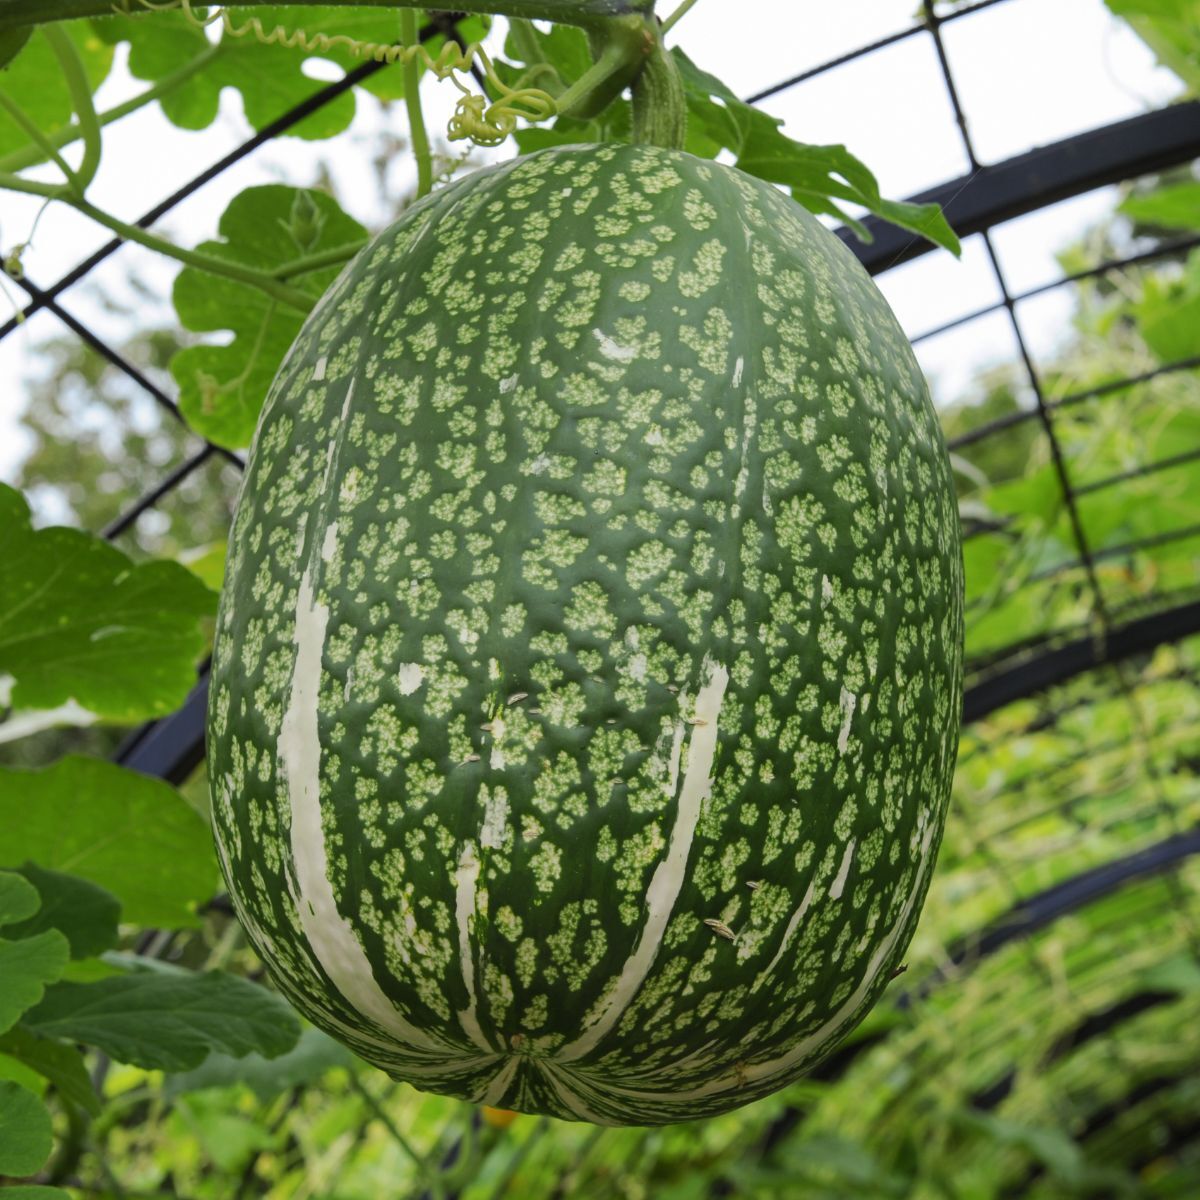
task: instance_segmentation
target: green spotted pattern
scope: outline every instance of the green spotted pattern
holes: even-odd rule
[[[473,1101],[601,1123],[661,1124],[721,1112],[772,1092],[810,1068],[862,1018],[892,975],[916,923],[939,843],[957,744],[961,691],[961,551],[946,455],[924,381],[894,316],[848,250],[784,193],[723,166],[649,146],[550,148],[462,179],[412,208],[352,263],[307,322],[266,401],[234,525],[212,677],[209,752],[219,855],[242,920],[283,991],[317,1024],[399,1079]]]

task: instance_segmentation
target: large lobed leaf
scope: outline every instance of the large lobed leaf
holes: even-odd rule
[[[44,133],[50,134],[70,123],[73,113],[71,98],[57,59],[45,37],[36,31],[22,43],[0,75],[0,87]],[[64,27],[79,52],[90,85],[94,91],[108,75],[113,57],[112,47],[104,43],[86,22],[69,22]],[[7,111],[0,109],[0,156],[29,145],[29,137]]]
[[[64,526],[33,530],[29,509],[20,493],[0,483],[0,677],[10,676],[12,706],[17,710],[56,709],[72,701],[102,718],[129,723],[168,713],[180,705],[195,681],[196,664],[206,645],[200,620],[213,614],[216,597],[179,563],[155,562],[138,565],[101,539]]]
[[[688,150],[712,158],[723,148],[735,154],[737,168],[762,179],[785,186],[795,198],[813,212],[835,216],[865,238],[868,231],[841,206],[845,203],[857,205],[958,254],[961,245],[937,204],[920,205],[883,199],[872,172],[842,145],[815,146],[794,141],[781,132],[781,121],[738,99],[720,80],[696,67],[678,47],[672,51],[683,80],[689,113]]]
[[[0,1054],[5,1055],[40,1075],[53,1085],[59,1094],[86,1111],[96,1116],[100,1110],[100,1103],[92,1084],[82,1055],[76,1047],[57,1040],[41,1037],[19,1024],[0,1037]]]
[[[129,68],[133,76],[156,85],[203,59],[201,68],[160,97],[161,109],[171,122],[185,129],[204,129],[216,119],[222,90],[229,87],[239,92],[248,123],[259,130],[320,90],[322,85],[304,73],[305,62],[316,57],[350,71],[376,56],[366,52],[370,47],[389,48],[399,41],[399,23],[395,13],[379,7],[358,8],[265,6],[228,9],[234,31],[247,31],[239,37],[223,31],[215,51],[202,30],[179,11],[95,19],[93,23],[99,37],[113,45],[126,41],[130,44]],[[311,139],[329,138],[346,130],[356,113],[354,92],[345,92],[285,131],[288,135]],[[384,100],[395,100],[403,97],[403,71],[395,63],[370,75],[360,86]],[[284,44],[302,32],[311,46],[319,35],[362,43],[356,54],[343,41],[315,52]],[[467,41],[483,36],[486,27],[477,18],[459,22],[459,30]],[[263,45],[256,35],[254,21],[268,39],[281,30],[273,44]],[[444,39],[436,38],[428,44],[435,56]]]
[[[69,945],[64,935],[55,930],[48,930],[17,940],[0,935],[0,1035],[9,1030],[26,1010],[41,999],[45,985],[59,979],[69,958]],[[37,889],[20,875],[0,871],[0,927],[30,920],[41,904]]]
[[[206,973],[139,971],[86,983],[60,983],[48,990],[42,1002],[25,1016],[25,1024],[36,1033],[94,1045],[116,1060],[149,1069],[184,1071],[197,1067],[213,1051],[236,1057],[255,1052],[269,1059],[289,1051],[299,1036],[299,1022],[285,1002],[273,992],[223,971]]]
[[[0,1176],[24,1177],[34,1174],[45,1163],[52,1149],[52,1129],[50,1115],[38,1098],[18,1084],[8,1081],[0,1081]]]
[[[0,915],[0,935],[12,939],[30,937],[55,928],[67,938],[72,960],[96,956],[117,945],[120,904],[111,893],[93,883],[75,876],[44,869],[29,862],[18,869],[17,878],[21,877],[36,889],[35,894],[40,897],[40,906],[36,912],[23,919],[12,918],[11,925]],[[14,877],[5,871],[0,880]]]
[[[174,927],[196,924],[196,906],[211,897],[217,882],[217,870],[207,825],[170,785],[97,759],[70,756],[40,770],[0,769],[0,864],[14,866],[30,861],[53,871],[66,870],[112,892],[121,902],[125,919],[142,925]],[[60,933],[63,963],[69,946]]]
[[[302,315],[280,305],[256,289],[214,277],[190,266],[177,277],[172,298],[181,322],[188,329],[200,332],[233,331],[230,344],[190,346],[175,356],[170,367],[180,387],[180,405],[191,426],[211,440],[227,447],[245,447],[251,438],[265,395],[282,359],[301,328]],[[308,254],[362,243],[366,230],[342,210],[333,198],[321,192],[307,192],[316,213],[314,235],[301,245],[293,234],[293,212],[299,190],[277,184],[247,188],[230,202],[219,222],[220,241],[204,242],[198,249],[217,257],[271,272]],[[291,282],[317,300],[340,270],[335,266],[297,277]]]
[[[355,1060],[349,1050],[317,1029],[306,1026],[295,1045],[283,1055],[271,1059],[254,1052],[237,1059],[225,1053],[211,1053],[201,1066],[189,1071],[170,1076],[164,1085],[168,1097],[210,1088],[225,1088],[239,1083],[249,1088],[265,1103],[289,1088],[313,1083],[334,1067],[349,1067]]]

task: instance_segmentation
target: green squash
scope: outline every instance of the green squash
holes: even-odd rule
[[[209,753],[219,858],[243,923],[279,985],[306,1017],[397,1078],[478,1103],[601,1123],[657,1125],[722,1112],[783,1087],[823,1057],[867,1013],[907,948],[933,868],[955,759],[961,699],[961,545],[947,457],[921,372],[891,311],[848,250],[788,196],[733,169],[662,148],[606,145],[547,149],[467,177],[414,206],[352,262],[307,322],[266,400],[234,525],[212,675]]]

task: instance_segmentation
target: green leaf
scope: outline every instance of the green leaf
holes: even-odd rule
[[[1200,966],[1189,956],[1178,956],[1167,960],[1139,973],[1138,979],[1145,988],[1155,990],[1174,991],[1184,995],[1200,993]]]
[[[42,131],[49,134],[70,123],[73,113],[71,97],[58,62],[45,36],[39,33],[29,38],[11,60],[0,77],[0,86],[24,111]],[[63,26],[76,45],[93,91],[107,77],[112,61],[112,49],[97,38],[87,22],[69,22]],[[29,145],[29,137],[6,111],[0,110],[0,154],[6,154]]]
[[[359,8],[266,6],[228,9],[234,29],[247,31],[243,36],[230,36],[224,29],[215,53],[203,31],[181,11],[155,13],[152,20],[142,15],[96,19],[93,23],[99,37],[111,45],[126,41],[130,43],[129,68],[134,77],[157,85],[183,71],[187,77],[158,97],[164,115],[179,127],[192,130],[205,128],[217,118],[222,88],[238,90],[246,118],[257,131],[327,86],[304,74],[304,63],[316,57],[350,71],[371,60],[370,47],[391,47],[397,43],[399,26],[394,14],[378,7]],[[319,140],[344,132],[353,120],[357,104],[352,90],[333,99],[286,131],[286,135]],[[312,52],[279,44],[263,45],[253,30],[256,21],[267,36],[279,28],[288,36],[304,31],[311,46],[321,35],[361,42],[363,52],[354,54],[341,42]],[[370,75],[359,86],[385,101],[403,97],[403,73],[399,65],[390,65]],[[459,28],[467,40],[484,36],[485,29],[479,19],[460,22]],[[426,44],[435,57],[445,40],[439,37]]]
[[[45,986],[59,979],[69,958],[69,946],[65,937],[57,931],[51,930],[30,938],[14,942],[0,937],[0,1033],[7,1031],[25,1011],[41,1000]]]
[[[40,894],[41,906],[34,916],[2,929],[3,935],[9,938],[28,937],[54,927],[67,937],[72,960],[96,956],[113,947],[118,940],[119,902],[109,892],[93,883],[75,876],[45,869],[27,863],[17,870]]]
[[[52,1147],[52,1127],[49,1113],[39,1099],[20,1085],[7,1081],[0,1081],[0,1175],[22,1177],[34,1174],[48,1160]]]
[[[1116,15],[1125,19],[1133,30],[1154,52],[1159,62],[1185,82],[1192,93],[1200,91],[1200,9],[1194,0],[1106,0],[1109,9]]]
[[[4,1200],[71,1200],[70,1194],[60,1189],[42,1185],[18,1185],[14,1187],[6,1188]]]
[[[37,889],[19,874],[3,870],[0,874],[0,927],[16,922],[23,921],[35,914],[40,906],[41,900]]]
[[[274,993],[238,977],[222,972],[169,974],[145,971],[84,984],[61,983],[49,989],[43,1001],[25,1017],[25,1024],[39,1033],[97,1046],[116,1060],[145,1068],[181,1072],[198,1066],[212,1050],[237,1057],[253,1052],[272,1059],[293,1047],[300,1033],[298,1020],[284,1001]]]
[[[207,900],[216,888],[217,870],[208,827],[175,789],[162,782],[97,759],[70,756],[39,770],[0,769],[0,826],[5,832],[0,844],[0,857],[13,866],[28,860],[53,870],[66,870],[108,890],[120,900],[125,919],[138,924],[171,927],[197,924],[195,906]]]
[[[202,1065],[188,1072],[167,1077],[164,1093],[169,1097],[210,1088],[221,1088],[241,1084],[251,1088],[263,1103],[291,1087],[313,1083],[333,1067],[348,1067],[355,1061],[350,1052],[338,1042],[312,1027],[304,1027],[294,1048],[279,1057],[268,1059],[254,1052],[241,1058],[233,1058],[225,1054],[211,1053]]]
[[[63,526],[33,530],[28,506],[19,492],[0,483],[0,674],[12,677],[11,705],[18,710],[55,709],[72,704],[114,721],[131,722],[169,713],[182,703],[195,680],[195,664],[206,646],[200,618],[213,615],[216,597],[177,562],[153,562],[137,565],[103,540]]]
[[[0,1052],[25,1065],[49,1081],[62,1096],[94,1116],[99,1114],[101,1106],[89,1076],[81,1053],[73,1046],[60,1041],[40,1037],[19,1024],[0,1038]]]
[[[0,32],[0,69],[6,69],[11,62],[27,43],[33,31],[32,26],[24,26],[11,29]]]
[[[842,207],[842,202],[856,204],[957,254],[961,251],[960,243],[937,205],[918,205],[882,199],[874,174],[842,145],[815,146],[797,142],[781,133],[782,122],[739,100],[720,80],[696,67],[679,48],[673,49],[683,82],[689,110],[689,148],[698,153],[726,148],[736,156],[735,166],[751,175],[786,186],[794,197],[813,212],[835,216],[865,238],[866,228]]]
[[[1134,195],[1127,198],[1119,205],[1117,211],[1136,222],[1171,229],[1200,230],[1200,181],[1191,181],[1161,188],[1144,195]]]
[[[199,270],[186,267],[177,278],[172,299],[182,324],[190,330],[206,332],[229,330],[234,334],[231,344],[187,347],[175,356],[170,367],[180,389],[180,406],[192,427],[212,441],[232,448],[249,444],[268,387],[301,326],[302,316],[278,305],[258,290],[215,278]],[[310,193],[321,222],[318,236],[308,251],[300,249],[290,230],[297,189],[277,184],[248,188],[231,201],[218,224],[222,240],[202,243],[200,251],[270,272],[305,255],[362,243],[366,230],[343,211],[332,197],[320,192]],[[339,265],[296,277],[292,283],[317,299],[339,273]]]
[[[1200,252],[1192,251],[1182,279],[1164,281],[1154,276],[1146,279],[1142,298],[1133,308],[1141,336],[1162,363],[1176,362],[1200,353]]]

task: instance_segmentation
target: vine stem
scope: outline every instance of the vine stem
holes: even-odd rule
[[[426,1158],[420,1154],[407,1138],[403,1135],[392,1119],[352,1069],[347,1075],[351,1088],[365,1104],[375,1118],[381,1122],[389,1134],[416,1166],[421,1177],[433,1194],[440,1200],[444,1193],[437,1173]]]
[[[613,40],[605,46],[598,59],[578,80],[559,95],[555,102],[560,113],[569,116],[571,108],[577,103],[588,98],[598,88],[620,71],[627,70],[631,60],[630,47],[624,40]]]
[[[0,173],[0,188],[64,202],[129,242],[134,242],[189,266],[254,287],[306,316],[315,304],[315,298],[264,272],[197,251],[185,249],[156,236],[137,226],[125,222],[60,187],[43,184],[14,175]]]
[[[681,0],[680,4],[673,10],[669,16],[663,19],[660,32],[664,37],[694,6],[699,0]]]
[[[348,261],[361,251],[367,244],[367,239],[357,241],[334,247],[295,259],[279,267],[273,272],[272,277],[278,280],[286,280],[317,271],[328,267],[340,265]]]
[[[97,121],[102,128],[132,113],[176,89],[206,67],[222,50],[221,44],[215,44],[199,54],[189,62],[128,100],[98,114]],[[0,158],[0,173],[19,171],[39,164],[55,156],[56,151],[82,137],[81,125],[73,123],[48,134],[41,133],[47,145],[24,147]]]
[[[101,131],[94,104],[91,89],[82,60],[74,43],[61,26],[49,25],[42,28],[42,32],[54,52],[72,101],[84,147],[81,163],[72,176],[72,180],[81,197],[97,172],[101,157]]]
[[[41,161],[52,160],[62,173],[69,184],[76,185],[77,177],[72,167],[61,155],[49,139],[26,112],[4,91],[0,89],[0,104],[16,124],[22,128],[36,148],[42,151],[44,156]]]
[[[411,141],[417,169],[417,181],[416,200],[432,192],[433,184],[432,155],[422,109],[419,86],[420,82],[420,72],[418,60],[414,57],[407,60],[403,66],[404,99],[409,121]],[[400,13],[401,42],[407,46],[415,46],[418,40],[417,14],[409,8]]]
[[[601,27],[612,18],[633,15],[649,15],[654,0],[510,0],[456,0],[455,9],[474,14],[490,14],[548,20],[590,28]],[[114,0],[0,0],[0,30],[80,18],[112,15]],[[335,7],[426,8],[428,0],[333,0]],[[239,0],[239,9],[272,5],[276,0]],[[331,0],[291,0],[298,6],[331,6]]]

